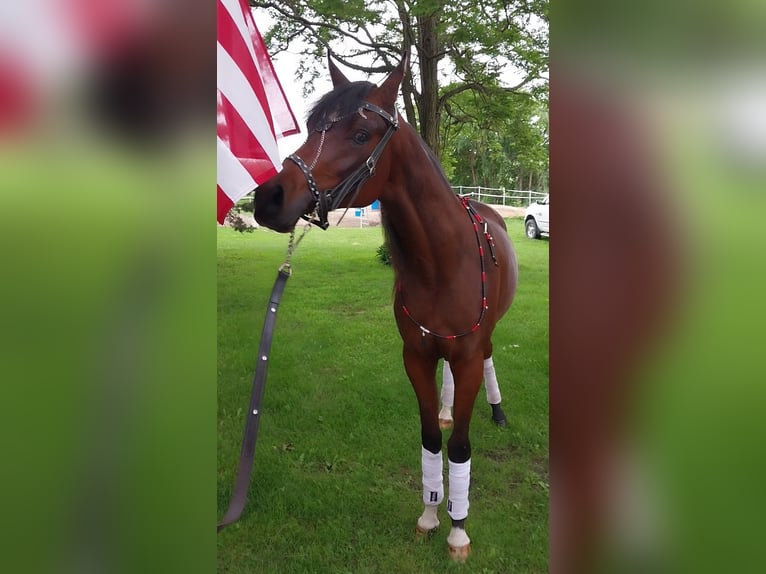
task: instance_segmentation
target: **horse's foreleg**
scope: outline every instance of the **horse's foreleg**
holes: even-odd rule
[[[441,447],[442,439],[438,421],[438,400],[435,377],[437,360],[419,356],[404,348],[404,366],[418,400],[421,423],[421,459],[424,511],[417,521],[417,534],[421,535],[432,532],[439,526],[438,507],[444,497],[442,452]]]
[[[417,521],[416,534],[421,535],[432,533],[440,524],[438,517],[438,507],[444,499],[443,472],[443,462],[441,448],[438,453],[432,453],[422,446],[421,451],[422,477],[424,510]]]
[[[470,539],[465,530],[465,521],[468,515],[469,503],[468,495],[470,486],[471,448],[469,437],[470,420],[474,404],[482,379],[482,356],[452,366],[453,374],[455,378],[454,427],[448,443],[449,475],[449,488],[448,513],[453,523],[447,540],[451,558],[464,562],[470,551]]]

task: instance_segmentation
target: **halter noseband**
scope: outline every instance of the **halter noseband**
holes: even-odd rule
[[[382,154],[387,143],[399,126],[397,118],[376,105],[364,101],[357,111],[362,117],[366,118],[363,110],[372,111],[382,117],[388,123],[388,129],[365,162],[337,186],[333,189],[320,192],[311,171],[315,167],[321,153],[325,133],[339,118],[332,121],[321,129],[322,137],[316,156],[310,168],[297,154],[292,154],[287,158],[294,162],[303,173],[307,181],[309,190],[315,201],[314,213],[310,215],[301,215],[303,219],[324,229],[330,226],[327,217],[329,212],[334,210],[353,191],[352,203],[365,181],[374,175],[377,162]],[[316,219],[310,216],[316,214]]]

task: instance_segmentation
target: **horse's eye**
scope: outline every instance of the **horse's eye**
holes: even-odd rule
[[[367,131],[363,130],[358,130],[353,137],[353,141],[358,144],[362,144],[366,143],[369,139],[370,135]]]

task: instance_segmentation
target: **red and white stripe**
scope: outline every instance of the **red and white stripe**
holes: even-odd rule
[[[277,173],[280,163],[276,138],[296,134],[300,130],[271,63],[266,47],[254,21],[246,0],[218,0],[217,12],[217,219],[221,224],[230,209],[240,198]]]

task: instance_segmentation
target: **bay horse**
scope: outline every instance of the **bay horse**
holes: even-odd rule
[[[314,104],[307,121],[308,139],[283,164],[283,170],[255,190],[254,211],[257,223],[280,232],[292,232],[301,217],[326,229],[328,211],[341,207],[362,207],[380,199],[383,226],[394,270],[394,315],[403,344],[403,363],[419,403],[422,445],[421,452],[424,511],[418,519],[416,531],[421,536],[439,527],[438,508],[444,497],[442,444],[436,376],[438,359],[447,360],[454,378],[454,425],[447,444],[449,493],[447,507],[452,526],[447,541],[451,558],[464,562],[470,551],[470,540],[464,528],[468,514],[471,459],[469,428],[474,402],[481,384],[485,361],[492,356],[491,336],[496,323],[510,307],[517,284],[517,260],[502,217],[486,205],[455,196],[436,158],[412,127],[399,116],[395,104],[407,63],[406,55],[379,86],[364,81],[350,82],[328,57],[333,89]]]

